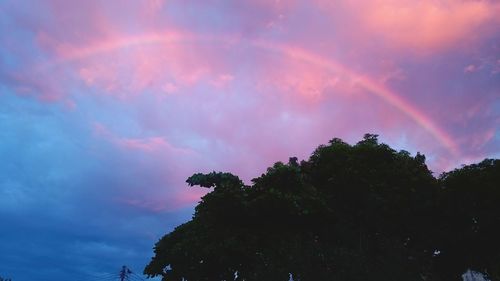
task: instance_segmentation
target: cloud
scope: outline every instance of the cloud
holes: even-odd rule
[[[446,0],[424,1],[401,0],[351,1],[323,1],[319,0],[318,4],[334,17],[346,13],[353,24],[348,32],[352,32],[362,39],[367,37],[371,40],[383,41],[384,46],[401,51],[409,50],[419,53],[427,54],[457,48],[468,49],[482,39],[493,35],[500,25],[500,21],[496,15],[500,12],[500,4],[495,1],[476,1]]]
[[[428,108],[431,95],[443,95],[449,88],[431,86],[440,82],[433,77],[428,77],[423,69],[432,62],[406,67],[413,59],[389,55],[393,48],[409,49],[431,53],[456,46],[456,40],[465,40],[469,33],[477,33],[477,41],[491,36],[490,26],[495,26],[496,21],[489,12],[497,10],[497,3],[486,1],[439,1],[425,2],[381,0],[369,3],[354,1],[318,3],[304,11],[297,1],[265,2],[245,2],[227,6],[215,1],[216,9],[201,14],[202,4],[188,6],[175,2],[150,1],[144,4],[124,3],[121,15],[114,12],[112,3],[98,1],[77,6],[54,0],[41,10],[55,16],[49,20],[42,16],[28,18],[17,9],[10,21],[29,22],[22,27],[33,35],[32,48],[42,55],[40,59],[16,56],[18,67],[3,70],[8,87],[20,96],[33,96],[45,101],[63,103],[68,110],[84,111],[106,100],[102,107],[116,103],[132,109],[139,133],[114,136],[113,143],[124,149],[153,153],[159,150],[172,150],[176,147],[166,139],[173,139],[177,144],[194,143],[193,138],[203,139],[207,143],[221,143],[229,147],[238,147],[240,141],[246,151],[255,150],[267,160],[277,156],[277,147],[268,147],[253,139],[257,131],[267,140],[273,140],[275,132],[294,132],[292,122],[299,122],[310,128],[300,134],[313,134],[317,143],[328,137],[321,130],[346,134],[348,130],[360,135],[364,129],[401,130],[430,151],[444,151],[429,140],[433,138],[446,147],[458,150],[450,133],[442,129],[453,116],[440,116],[437,108]],[[259,15],[234,22],[230,29],[231,17],[222,21],[210,31],[198,28],[197,21],[207,24],[212,14],[225,10],[239,14]],[[374,49],[387,49],[381,58],[361,54],[366,51],[359,40],[370,41],[373,37],[385,42]],[[189,21],[161,16],[177,9],[185,11]],[[331,27],[332,35],[317,30],[320,19]],[[341,21],[351,26],[350,33],[359,33],[359,37],[346,37]],[[280,20],[281,30],[269,30],[266,22]],[[310,24],[298,20],[305,12],[315,15]],[[338,123],[326,127],[310,122],[327,123],[334,115]],[[233,120],[238,128],[229,131],[223,120]],[[335,37],[344,40],[340,49],[330,45]],[[365,124],[355,123],[354,111],[363,117]],[[260,23],[250,32],[245,28],[249,23]],[[469,73],[476,64],[468,64],[463,71]],[[349,48],[353,51],[342,57],[343,48]],[[295,22],[304,26],[294,33]],[[87,18],[95,19],[90,26],[84,23]],[[109,120],[113,118],[103,111],[102,117]],[[128,24],[126,17],[132,18],[136,25]],[[434,67],[449,74],[449,68]],[[294,148],[304,151],[303,142]],[[463,108],[461,100],[457,100],[457,108]],[[313,43],[324,39],[324,46]],[[386,110],[394,107],[402,112]],[[427,80],[417,86],[419,79]],[[326,17],[332,13],[340,17]],[[323,109],[325,103],[332,108]]]
[[[464,73],[472,73],[477,71],[478,70],[477,66],[476,66],[472,64],[469,65],[464,68]]]
[[[151,255],[151,245],[163,234],[190,218],[193,207],[206,190],[186,187],[185,178],[196,172],[229,171],[241,176],[247,183],[276,161],[287,161],[291,155],[306,160],[317,145],[337,136],[353,144],[368,132],[380,134],[383,141],[398,149],[425,153],[432,169],[437,172],[486,157],[498,155],[499,75],[497,3],[492,1],[316,1],[317,6],[306,1],[209,1],[190,3],[183,1],[98,1],[72,2],[51,0],[43,4],[36,2],[0,1],[0,152],[4,157],[0,171],[0,220],[8,223],[11,231],[0,233],[0,264],[8,268],[14,280],[32,280],[36,275],[59,281],[74,273],[83,274],[105,272],[130,262],[139,272]],[[26,267],[44,256],[44,273]]]
[[[0,118],[1,134],[0,153],[5,157],[0,167],[0,218],[3,230],[0,239],[9,243],[0,243],[2,273],[20,280],[28,280],[35,276],[41,279],[63,279],[74,274],[85,277],[105,272],[115,272],[124,262],[140,273],[150,254],[149,250],[158,237],[191,216],[192,207],[202,194],[196,192],[185,194],[184,177],[179,183],[177,173],[182,174],[182,169],[175,169],[175,175],[168,169],[178,156],[157,159],[153,157],[140,159],[136,153],[145,154],[142,148],[130,154],[120,147],[120,138],[108,140],[111,131],[102,125],[91,129],[77,111],[66,112],[57,105],[18,96],[8,92],[2,92],[0,99]],[[166,141],[152,138],[151,144],[159,144],[156,155],[169,156],[185,152],[168,146]],[[155,206],[133,206],[123,200],[136,200],[140,203],[155,200]],[[32,266],[35,262],[39,265],[35,270]]]

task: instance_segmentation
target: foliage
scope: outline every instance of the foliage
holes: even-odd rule
[[[439,180],[442,189],[440,193],[440,219],[441,225],[437,237],[440,244],[436,246],[440,248],[442,253],[436,260],[440,274],[448,278],[456,275],[456,266],[463,267],[467,266],[474,270],[487,273],[489,278],[493,280],[500,280],[500,160],[486,159],[480,163],[467,166],[442,175]]]
[[[498,160],[488,160],[443,174],[436,180],[425,164],[425,157],[419,153],[413,158],[407,151],[396,151],[384,144],[379,143],[376,135],[367,134],[360,142],[352,146],[339,139],[332,139],[328,145],[320,145],[307,161],[298,162],[297,158],[290,158],[288,163],[277,162],[258,178],[252,179],[252,186],[245,186],[238,177],[228,173],[195,174],[186,181],[190,184],[214,189],[202,198],[191,221],[181,225],[158,241],[154,249],[155,255],[144,271],[149,277],[160,276],[166,280],[288,280],[291,273],[294,280],[343,280],[347,281],[368,280],[459,280],[461,274],[469,268],[487,273],[492,280],[500,280],[500,227],[500,164]]]

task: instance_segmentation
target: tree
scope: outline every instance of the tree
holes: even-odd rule
[[[305,162],[293,157],[287,163],[277,162],[259,177],[252,179],[252,186],[246,186],[237,176],[227,173],[195,174],[186,181],[191,187],[196,185],[214,189],[202,198],[191,221],[179,226],[156,243],[154,250],[155,255],[144,271],[149,277],[160,276],[165,280],[288,280],[291,274],[294,280],[437,280],[454,280],[469,267],[488,273],[493,280],[498,280],[500,257],[497,226],[500,212],[498,160],[489,160],[444,174],[436,180],[425,164],[425,156],[419,153],[413,158],[408,151],[396,151],[384,144],[379,143],[376,135],[367,134],[359,143],[350,145],[337,138],[333,139],[326,145],[320,145]],[[469,255],[458,259],[460,248],[465,244]],[[467,199],[470,206],[461,208]]]
[[[500,280],[500,160],[486,159],[480,163],[462,167],[451,172],[442,174],[439,179],[441,188],[440,201],[440,232],[436,240],[440,243],[436,246],[440,251],[440,255],[436,258],[438,266],[437,270],[443,279],[456,278],[469,268],[476,271],[484,272],[492,280]]]

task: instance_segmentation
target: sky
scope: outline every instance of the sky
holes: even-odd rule
[[[76,1],[56,0],[30,1],[0,0],[0,205],[0,275],[18,281],[79,279],[117,272],[123,264],[140,273],[153,255],[152,247],[160,237],[191,218],[195,206],[206,190],[186,186],[185,179],[195,172],[225,171],[237,174],[247,183],[277,161],[287,161],[292,155],[305,160],[318,145],[338,136],[353,145],[366,133],[380,134],[379,139],[397,149],[425,153],[429,168],[437,175],[462,165],[500,156],[500,2],[484,0],[342,0],[192,0],[94,0]]]

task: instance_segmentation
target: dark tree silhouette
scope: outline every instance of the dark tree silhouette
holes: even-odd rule
[[[247,187],[237,176],[227,173],[195,174],[186,181],[191,186],[197,185],[214,189],[202,198],[191,221],[181,225],[158,241],[154,249],[155,255],[144,271],[149,277],[160,276],[165,280],[288,280],[290,275],[296,280],[343,280],[347,281],[384,280],[460,280],[460,275],[469,268],[486,273],[493,280],[499,280],[500,264],[499,230],[500,222],[500,166],[498,160],[488,160],[447,173],[436,179],[425,165],[425,156],[419,153],[413,158],[408,151],[396,151],[384,144],[379,143],[376,135],[366,134],[363,140],[352,146],[339,139],[332,139],[328,145],[320,145],[306,162],[293,157],[286,163],[277,162]]]
[[[500,160],[487,159],[479,163],[463,167],[448,173],[444,173],[439,179],[440,185],[442,189],[440,193],[440,223],[439,232],[436,239],[440,244],[436,246],[441,250],[441,254],[436,258],[436,266],[443,279],[451,279],[457,276],[457,268],[469,267],[474,270],[486,273],[491,280],[500,280]]]

